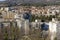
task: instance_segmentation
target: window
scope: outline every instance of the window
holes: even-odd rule
[[[0,13],[1,16],[3,14],[1,13]]]

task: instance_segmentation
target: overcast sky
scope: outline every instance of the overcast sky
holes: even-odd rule
[[[0,0],[1,1],[6,1],[4,0]]]

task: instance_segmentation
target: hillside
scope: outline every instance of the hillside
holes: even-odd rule
[[[60,5],[60,0],[8,0],[4,1],[1,2],[0,0],[0,2],[1,5],[0,6],[11,6],[22,5],[26,6],[26,5],[30,6],[31,5],[36,6],[40,6],[53,5]]]

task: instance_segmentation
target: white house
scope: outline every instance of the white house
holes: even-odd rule
[[[49,26],[50,38],[51,40],[55,40],[54,39],[56,36],[57,29],[56,31],[57,25],[57,20],[56,22],[54,18],[53,17],[52,22],[49,22]]]

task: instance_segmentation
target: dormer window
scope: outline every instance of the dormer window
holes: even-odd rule
[[[52,13],[51,11],[50,13]]]
[[[3,18],[1,15],[0,18]]]
[[[1,16],[3,14],[1,13],[0,13]]]

